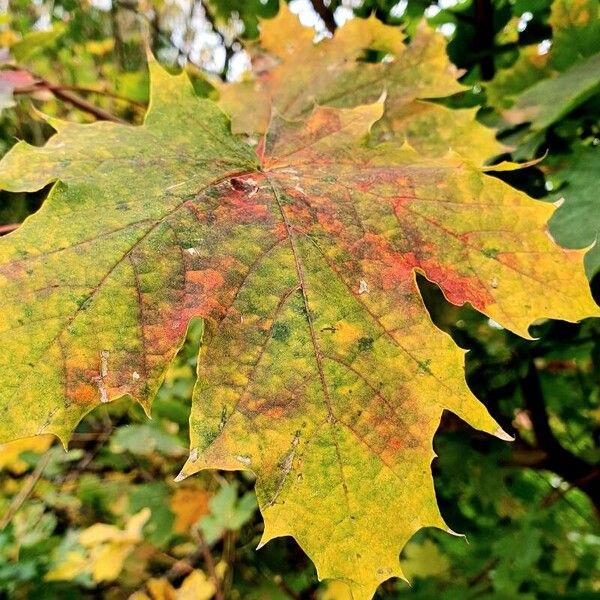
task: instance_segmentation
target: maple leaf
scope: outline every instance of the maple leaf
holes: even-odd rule
[[[425,100],[445,97],[466,90],[456,79],[460,73],[447,57],[445,38],[421,23],[410,45],[404,45],[404,36],[399,28],[383,24],[374,15],[367,19],[353,18],[337,31],[334,37],[314,44],[312,31],[302,26],[284,3],[276,18],[261,21],[261,36],[258,44],[247,48],[253,56],[254,74],[248,74],[246,80],[236,84],[215,84],[220,93],[220,106],[231,116],[233,133],[261,133],[266,130],[272,113],[291,119],[307,116],[316,104],[348,107],[374,102],[385,92],[385,115],[376,124],[371,139],[382,140],[392,137],[409,142],[419,152],[432,156],[443,156],[450,148],[479,163],[504,151],[505,147],[496,140],[493,131],[473,120],[477,109],[451,110],[438,103]],[[380,62],[365,62],[366,51],[375,51],[384,55]]]
[[[533,130],[542,130],[557,122],[575,108],[600,91],[600,52],[580,61],[566,71],[552,78],[539,81],[519,95],[511,109],[504,113],[504,117],[509,123],[516,124],[529,121]]]
[[[86,552],[71,551],[67,554],[66,559],[46,575],[47,581],[54,581],[72,579],[84,572],[88,572],[96,582],[116,580],[121,572],[125,561],[135,548],[142,540],[142,529],[152,514],[149,508],[144,508],[138,513],[130,517],[126,523],[124,529],[105,523],[96,523],[80,533],[77,540]]]
[[[551,126],[597,93],[600,85],[600,10],[597,0],[557,0],[552,3],[550,22],[553,32],[552,46],[547,54],[541,54],[537,45],[523,48],[517,60],[509,69],[502,70],[486,87],[490,104],[504,110],[503,115],[507,122],[511,124],[530,122],[532,131],[539,132]]]
[[[582,251],[560,249],[547,234],[546,224],[555,207],[526,197],[457,154],[433,157],[421,154],[397,139],[376,144],[368,134],[384,113],[383,101],[351,108],[317,107],[300,121],[273,115],[257,150],[230,132],[228,119],[212,101],[196,98],[186,76],[170,76],[151,62],[151,105],[142,127],[103,122],[85,125],[49,120],[58,132],[42,149],[18,143],[0,163],[0,186],[11,191],[34,190],[56,180],[44,206],[15,232],[0,241],[0,439],[51,432],[66,440],[80,418],[97,405],[129,394],[148,409],[192,317],[203,317],[206,324],[191,415],[191,451],[180,478],[205,468],[250,469],[257,473],[256,496],[266,524],[261,544],[276,536],[293,535],[314,561],[320,577],[346,581],[356,599],[370,598],[381,581],[401,573],[397,554],[421,526],[447,528],[436,504],[431,468],[432,440],[443,410],[451,410],[473,426],[502,438],[507,437],[469,390],[464,379],[464,351],[433,325],[416,285],[416,271],[438,284],[451,302],[471,305],[517,334],[527,337],[529,323],[544,316],[575,321],[598,313],[582,271]]]

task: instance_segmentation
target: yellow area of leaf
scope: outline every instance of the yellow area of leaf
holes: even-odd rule
[[[95,582],[114,581],[120,575],[125,561],[135,548],[142,540],[142,529],[152,513],[149,508],[145,508],[129,518],[123,530],[110,524],[97,523],[81,532],[78,538],[78,542],[83,548],[83,552],[73,551],[68,553],[64,562],[47,573],[46,579],[50,581],[71,579],[82,573],[89,573]]]
[[[538,45],[530,45],[521,49],[519,56],[511,67],[500,70],[496,75],[493,80],[485,84],[488,103],[502,112],[513,104],[517,96],[525,89],[548,76],[552,71],[549,62],[549,53],[539,54]]]
[[[593,94],[598,68],[598,60],[592,57],[600,51],[600,4],[595,0],[556,0],[552,2],[549,23],[552,28],[552,46],[542,52],[537,44],[520,48],[517,60],[508,68],[500,70],[491,82],[485,84],[488,103],[497,108],[507,122],[513,124],[531,122],[533,129],[541,130],[547,127]]]
[[[186,577],[179,588],[174,588],[169,581],[163,578],[159,579],[152,579],[146,584],[148,591],[148,595],[140,592],[136,593],[131,600],[209,600],[214,596],[216,589],[215,585],[206,575],[202,570],[195,569]]]
[[[77,551],[69,551],[62,562],[49,571],[45,576],[45,580],[50,581],[72,580],[74,579],[83,573],[87,572],[89,567],[88,559],[84,554]]]
[[[0,47],[7,48],[17,42],[20,38],[17,32],[11,29],[7,29],[0,32]]]
[[[38,454],[42,454],[48,450],[54,441],[54,437],[50,435],[37,436],[24,438],[2,444],[0,444],[0,469],[7,469],[18,475],[26,471],[28,467],[28,463],[20,458],[21,454],[25,452],[30,452]]]
[[[113,38],[109,38],[102,40],[90,40],[85,43],[84,47],[90,54],[95,55],[101,56],[113,51],[115,42]]]
[[[549,22],[553,31],[552,63],[560,70],[584,57],[599,51],[600,47],[599,37],[600,33],[600,6],[596,0],[555,0],[552,4]]]
[[[424,154],[441,157],[449,150],[454,150],[479,163],[502,152],[504,147],[496,141],[493,131],[477,123],[474,110],[451,110],[423,99],[444,97],[465,90],[457,81],[458,71],[447,58],[445,38],[422,24],[418,27],[416,36],[407,47],[404,43],[404,35],[399,28],[386,25],[374,17],[349,20],[333,37],[314,44],[312,31],[302,26],[284,4],[276,18],[262,21],[260,42],[249,49],[253,56],[255,76],[236,84],[217,85],[220,95],[220,104],[231,117],[233,133],[261,133],[267,129],[270,119],[276,115],[292,118],[306,116],[315,105],[354,106],[374,101],[384,93],[386,97],[386,112],[374,131],[376,139],[396,138],[408,142]],[[381,62],[371,63],[362,60],[367,50],[377,50],[384,55]]]
[[[201,517],[209,513],[209,508],[208,504],[211,496],[206,490],[198,487],[191,487],[187,486],[177,488],[170,500],[170,508],[175,516],[175,521],[173,527],[174,532],[185,534],[189,532],[191,526],[195,524]]]
[[[351,588],[345,583],[341,581],[337,581],[327,581],[325,589],[320,595],[319,600],[353,600]]]
[[[184,232],[196,228],[198,222],[185,206],[189,196],[231,173],[254,169],[258,161],[251,148],[230,137],[228,120],[212,101],[197,99],[186,75],[171,76],[153,63],[153,85],[150,107],[142,127],[100,122],[85,126],[49,118],[49,122],[58,132],[43,149],[20,142],[4,157],[0,175],[2,189],[38,189],[58,177],[66,183],[57,183],[43,207],[15,234],[0,241],[0,306],[12,309],[0,311],[0,331],[4,334],[0,349],[0,369],[3,375],[0,400],[3,417],[0,422],[1,440],[52,432],[66,443],[75,424],[96,405],[129,394],[148,408],[164,376],[165,368],[176,354],[194,310],[186,307],[179,289],[182,273],[172,269],[182,261],[182,239],[190,248],[198,241]],[[175,234],[169,222],[178,219],[184,230]],[[159,319],[157,324],[139,325],[153,314]],[[162,266],[142,266],[159,255]],[[152,158],[147,151],[161,148],[160,157]],[[59,227],[68,214],[69,230]],[[166,317],[171,322],[167,329],[161,325]],[[140,302],[146,306],[140,320]],[[21,288],[25,278],[31,287]],[[125,177],[115,175],[123,168]]]
[[[401,562],[403,570],[407,577],[411,579],[415,577],[434,577],[446,575],[450,567],[450,562],[447,556],[442,553],[437,545],[431,540],[427,539],[422,543],[411,542],[406,545],[404,558]]]

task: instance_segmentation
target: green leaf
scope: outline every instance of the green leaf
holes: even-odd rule
[[[144,509],[149,508],[151,512],[150,517],[144,528],[144,537],[154,544],[161,546],[167,543],[173,534],[173,525],[175,520],[175,516],[169,507],[170,488],[165,484],[157,481],[132,487],[128,497],[129,509],[131,513],[138,513]]]
[[[52,29],[45,31],[34,31],[26,33],[21,40],[11,45],[10,50],[12,55],[18,62],[23,63],[27,62],[30,58],[41,50],[55,42],[65,31],[65,26],[61,23],[55,23]]]
[[[559,192],[553,195],[554,200],[565,199],[549,222],[550,231],[561,245],[570,248],[583,248],[594,244],[585,257],[586,272],[590,278],[600,270],[600,197],[598,193],[598,178],[600,174],[600,148],[595,146],[585,147],[577,146],[572,154],[554,157],[549,164],[552,171],[550,179],[556,186],[562,184]]]
[[[600,7],[597,0],[555,0],[552,5],[550,21],[553,31],[552,41],[551,62],[552,66],[560,71],[564,70],[584,58],[596,53],[600,52]]]
[[[494,544],[494,552],[499,558],[498,564],[494,568],[491,578],[496,592],[513,594],[517,593],[523,582],[527,581],[536,561],[540,558],[542,551],[541,545],[542,533],[533,527],[524,527]]]
[[[211,513],[200,520],[199,525],[206,539],[207,543],[211,544],[215,542],[228,530],[238,530],[251,519],[257,507],[255,494],[248,492],[239,498],[236,484],[225,483],[214,497],[209,502]]]
[[[403,570],[408,578],[419,577],[423,578],[430,577],[439,577],[447,574],[450,566],[450,561],[440,550],[437,544],[427,538],[420,544],[416,542],[410,542],[406,546],[402,563]]]
[[[556,122],[586,101],[600,90],[600,52],[575,64],[567,70],[551,78],[542,80],[536,83],[517,96],[514,105],[505,114],[505,118],[510,122],[516,124],[530,121],[532,129],[539,131],[548,127]]]
[[[154,425],[131,425],[117,428],[111,439],[111,450],[116,453],[128,451],[134,454],[149,456],[156,452],[167,455],[176,456],[181,456],[185,451],[177,437],[170,434]]]

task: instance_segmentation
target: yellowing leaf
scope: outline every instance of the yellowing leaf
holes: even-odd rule
[[[84,549],[84,553],[75,551],[69,552],[64,563],[58,565],[47,574],[46,579],[51,581],[60,580],[70,580],[82,573],[89,573],[96,582],[113,581],[120,575],[125,561],[138,543],[142,541],[142,529],[150,516],[150,509],[146,508],[128,519],[124,530],[112,525],[97,523],[83,531],[78,537],[78,541]]]
[[[0,187],[33,189],[45,185],[45,180],[61,178],[44,207],[29,222],[37,230],[36,222],[52,228],[69,213],[69,233],[50,236],[40,229],[33,239],[21,231],[0,241],[0,331],[12,333],[2,337],[0,359],[3,382],[0,403],[2,440],[50,431],[65,440],[74,426],[95,404],[129,393],[148,407],[162,379],[165,365],[172,361],[191,316],[217,305],[210,299],[205,306],[201,290],[220,289],[223,279],[217,270],[184,272],[182,260],[194,260],[198,238],[197,220],[187,203],[197,190],[206,187],[211,194],[217,171],[225,186],[233,174],[259,166],[254,150],[229,136],[227,119],[210,100],[197,100],[186,76],[171,77],[155,65],[152,102],[143,127],[134,127],[104,122],[87,126],[50,120],[60,132],[44,148],[36,149],[20,142],[6,155],[0,174]],[[21,278],[45,280],[47,272],[54,282],[19,290]],[[162,268],[144,266],[158,254],[162,256]],[[148,161],[145,156],[149,148],[161,148],[160,155]],[[182,231],[174,232],[169,224],[172,219],[181,220]],[[113,176],[118,168],[126,168],[126,179]],[[9,296],[19,301],[19,308],[10,307]],[[185,298],[180,285],[191,286]],[[63,363],[61,347],[69,351]],[[33,168],[22,169],[23,160]]]
[[[337,581],[328,581],[324,592],[319,596],[320,600],[353,600],[351,589],[347,584],[341,581]]]
[[[548,63],[549,54],[540,54],[537,45],[531,45],[521,49],[519,57],[511,67],[499,71],[492,81],[485,84],[488,103],[500,110],[504,110],[512,105],[518,95],[532,85],[548,76],[552,71]]]
[[[441,553],[437,545],[432,541],[428,539],[421,544],[414,542],[407,544],[405,552],[405,557],[402,561],[402,568],[406,576],[410,578],[417,577],[432,577],[445,575],[448,571],[450,566],[450,561],[445,555]]]
[[[94,581],[98,582],[115,580],[121,572],[125,560],[133,549],[132,545],[121,542],[112,542],[92,548],[90,555],[92,563],[91,573]]]
[[[387,73],[388,99],[349,108],[322,107],[283,88],[292,63],[282,61],[260,93],[272,117],[256,148],[231,133],[228,120],[212,101],[197,99],[185,76],[170,76],[152,62],[151,105],[142,127],[105,123],[82,125],[51,120],[58,133],[42,148],[18,143],[0,163],[0,186],[13,191],[38,189],[57,180],[44,206],[16,231],[0,240],[0,307],[0,367],[1,437],[52,432],[66,440],[79,419],[94,407],[129,393],[147,409],[194,316],[206,321],[191,415],[191,451],[180,477],[208,468],[251,469],[257,475],[256,496],[266,524],[262,542],[291,534],[314,561],[320,577],[345,581],[356,600],[369,599],[383,580],[403,575],[397,555],[417,529],[433,525],[448,530],[437,507],[431,472],[432,439],[444,410],[450,410],[478,429],[507,438],[464,382],[464,352],[433,324],[416,285],[416,272],[438,284],[450,302],[471,305],[513,332],[528,338],[528,327],[535,319],[553,317],[573,321],[598,314],[582,269],[583,251],[561,249],[548,235],[546,223],[555,207],[531,199],[481,170],[482,157],[427,150],[427,134],[408,115],[386,143],[375,126],[425,94],[444,94],[460,88],[437,37],[425,30],[387,66],[347,60],[355,42],[344,45],[344,28],[337,39],[314,46],[301,36],[281,51],[296,56],[299,80],[289,77],[290,90],[304,91],[315,51],[341,72],[318,83],[312,98],[324,103],[343,93],[348,106],[372,100],[373,78]],[[122,545],[134,546],[141,524],[120,532],[97,526],[84,534],[98,556],[108,544],[115,563],[122,562]],[[371,39],[375,28],[368,24],[363,37]],[[269,49],[278,49],[277,31]]]
[[[19,40],[19,35],[14,30],[10,29],[6,29],[0,32],[0,47],[7,48]]]
[[[0,445],[0,469],[8,469],[16,474],[20,474],[27,470],[28,464],[19,457],[23,452],[30,452],[38,454],[42,454],[48,450],[55,439],[50,435],[43,436],[29,437],[20,439]]]
[[[49,571],[45,576],[45,580],[49,581],[72,580],[82,573],[87,572],[88,560],[84,554],[76,551],[69,551],[62,562]]]
[[[553,42],[551,52],[551,60],[553,65],[561,71],[582,59],[600,51],[600,6],[596,0],[556,0],[552,3],[550,21],[553,32]]]
[[[164,577],[159,579],[151,579],[146,584],[152,600],[176,600],[176,592],[172,585]]]
[[[170,507],[175,516],[175,521],[173,526],[173,530],[178,533],[188,533],[191,526],[209,512],[208,505],[210,497],[209,493],[205,489],[190,487],[181,487],[175,490],[170,502]]]
[[[22,39],[13,43],[10,48],[11,53],[18,62],[24,63],[43,48],[52,44],[62,35],[65,29],[64,23],[54,23],[52,29],[45,31],[31,31],[25,34]]]
[[[373,16],[367,19],[351,19],[333,37],[314,45],[311,30],[302,27],[283,3],[277,18],[262,22],[260,46],[269,53],[265,56],[258,48],[251,49],[256,67],[256,78],[233,85],[220,85],[221,106],[232,118],[232,131],[248,133],[264,132],[272,115],[294,118],[306,116],[317,103],[344,107],[376,101],[382,94],[386,95],[386,113],[376,127],[376,139],[387,139],[391,136],[407,141],[421,152],[433,156],[442,156],[450,150],[460,151],[466,157],[481,162],[503,151],[503,146],[495,140],[494,132],[476,123],[473,110],[452,111],[438,104],[421,100],[446,96],[466,89],[455,80],[459,72],[447,59],[444,37],[421,24],[410,45],[404,46],[404,36],[398,28],[384,25]],[[366,50],[377,50],[388,53],[381,63],[369,63],[362,60]]]
[[[539,132],[552,125],[597,93],[600,83],[600,11],[598,0],[556,0],[552,5],[551,23],[553,30],[552,45],[548,53],[541,54],[537,45],[524,48],[513,66],[499,73],[493,81],[486,85],[489,101],[498,108],[505,109],[504,117],[511,125],[530,121],[532,130]]]
[[[531,127],[535,130],[540,130],[546,128],[556,122],[600,90],[600,51],[590,57],[583,59],[566,71],[552,78],[539,81],[518,96],[514,105],[504,115],[508,122],[516,124],[526,121],[531,122]]]
[[[174,588],[165,578],[151,580],[146,584],[152,600],[210,600],[215,594],[216,588],[213,582],[209,580],[205,573],[202,571],[195,569],[186,577],[178,589]]]
[[[176,596],[177,600],[210,600],[213,596],[216,589],[214,583],[208,579],[204,572],[198,570],[194,570],[186,578],[177,592]]]
[[[102,55],[106,54],[110,52],[114,49],[115,40],[111,38],[107,38],[100,41],[94,40],[90,40],[85,43],[85,49],[93,55]]]

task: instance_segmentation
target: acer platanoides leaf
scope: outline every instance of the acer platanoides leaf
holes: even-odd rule
[[[476,163],[457,154],[423,155],[398,139],[376,144],[368,134],[384,115],[384,101],[349,108],[317,107],[297,119],[273,113],[257,149],[231,133],[228,119],[212,101],[196,98],[185,76],[171,76],[151,62],[151,104],[142,127],[103,122],[85,125],[49,120],[57,132],[43,148],[18,143],[0,163],[0,187],[11,191],[34,190],[56,181],[43,207],[15,232],[0,241],[0,439],[52,432],[65,441],[82,416],[99,404],[129,394],[148,410],[166,367],[180,347],[191,317],[203,317],[205,329],[191,416],[191,450],[181,478],[205,468],[250,469],[257,474],[256,494],[266,524],[262,544],[276,536],[293,535],[315,563],[321,578],[336,578],[348,583],[355,599],[369,599],[383,579],[402,575],[398,559],[400,549],[419,527],[436,526],[447,530],[436,503],[431,471],[432,439],[444,409],[451,410],[473,426],[502,438],[507,437],[469,390],[464,380],[464,351],[432,324],[414,279],[417,271],[439,285],[451,303],[469,303],[513,332],[527,337],[529,323],[544,316],[575,321],[598,313],[582,271],[582,251],[560,249],[547,234],[546,224],[554,209],[483,173]]]
[[[447,57],[444,36],[421,24],[410,44],[406,46],[401,29],[381,23],[376,17],[351,19],[332,38],[313,43],[313,31],[302,26],[283,2],[276,18],[261,22],[261,35],[258,43],[247,48],[253,59],[254,70],[240,83],[230,84],[214,83],[220,93],[220,106],[231,116],[233,133],[263,133],[273,113],[291,119],[306,117],[316,104],[340,107],[351,107],[376,101],[386,94],[385,115],[375,123],[370,137],[375,141],[394,139],[408,142],[421,153],[430,156],[442,156],[451,149],[472,160],[480,163],[506,150],[496,139],[494,132],[473,120],[477,109],[450,110],[439,103],[426,100],[448,96],[468,89],[456,80],[460,73]],[[373,50],[384,57],[378,62],[364,61],[365,54]]]

